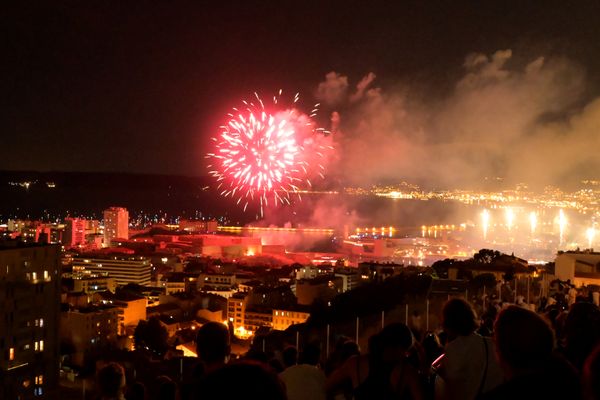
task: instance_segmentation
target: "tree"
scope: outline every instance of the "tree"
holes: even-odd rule
[[[451,259],[446,259],[442,260],[439,260],[433,263],[431,267],[439,278],[446,279],[448,278],[448,271],[451,266],[456,266],[461,264],[462,262],[457,260]]]
[[[498,251],[496,251],[489,249],[481,249],[478,253],[474,254],[473,259],[475,262],[480,263],[490,264],[493,262],[503,254]]]
[[[503,280],[506,282],[510,282],[514,280],[516,275],[515,274],[515,268],[514,266],[510,266],[506,272],[506,273],[502,275]]]
[[[493,290],[496,286],[497,282],[495,276],[491,273],[483,273],[474,277],[472,281],[472,286],[476,289],[480,289],[484,287],[489,290]]]
[[[134,341],[136,349],[149,350],[160,356],[165,354],[169,347],[167,342],[168,336],[166,329],[161,324],[158,318],[152,316],[148,321],[142,320],[139,322],[134,332]]]

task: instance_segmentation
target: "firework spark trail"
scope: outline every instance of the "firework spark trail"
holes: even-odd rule
[[[212,140],[215,142],[215,151],[206,155],[215,161],[209,173],[217,179],[220,194],[227,197],[237,198],[237,204],[243,204],[244,212],[249,204],[258,199],[262,215],[264,206],[283,204],[290,204],[290,195],[295,194],[300,198],[298,191],[301,185],[312,186],[310,179],[313,175],[324,177],[324,164],[325,154],[333,148],[322,144],[326,131],[315,127],[314,117],[318,107],[318,103],[308,116],[301,113],[293,106],[299,101],[299,95],[295,94],[292,107],[285,109],[280,103],[281,90],[278,96],[273,97],[273,114],[265,105],[259,96],[255,93],[256,102],[243,101],[244,106],[240,109],[234,107],[227,123],[220,127],[220,135]]]

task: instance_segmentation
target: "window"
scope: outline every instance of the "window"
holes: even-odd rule
[[[43,318],[40,318],[39,322],[39,326],[42,327],[44,326],[44,322]]]
[[[9,361],[13,361],[15,357],[15,349],[11,347],[9,350]]]
[[[37,274],[36,272],[32,272],[32,280],[35,280],[33,281],[37,280]]]
[[[39,345],[40,351],[43,351],[44,349],[44,341],[42,340],[40,340]]]

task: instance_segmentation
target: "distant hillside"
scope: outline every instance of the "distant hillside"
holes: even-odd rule
[[[205,216],[228,216],[235,222],[255,219],[253,213],[243,213],[231,200],[222,198],[210,187],[211,181],[209,177],[196,177],[161,175],[115,173],[9,171],[0,171],[0,218],[5,219],[11,216],[37,218],[57,215],[62,216],[68,212],[72,215],[94,215],[99,216],[102,210],[112,205],[126,206],[133,214],[141,211],[151,214],[162,214],[195,216],[201,214]],[[27,188],[21,184],[25,182],[30,182]]]

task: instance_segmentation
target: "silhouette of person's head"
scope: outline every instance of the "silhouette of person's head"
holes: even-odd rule
[[[301,352],[299,356],[299,363],[301,364],[318,365],[320,358],[320,349],[318,345],[313,343],[308,343],[310,344],[305,345]]]
[[[600,342],[600,309],[595,305],[591,303],[574,303],[571,307],[565,321],[563,332],[564,336],[565,352],[567,357],[572,364],[580,371],[586,358]]]
[[[176,400],[178,396],[178,388],[176,383],[170,378],[168,376],[162,375],[157,378],[158,384],[158,394],[157,398],[161,400]]]
[[[442,352],[443,348],[437,335],[433,332],[429,332],[425,334],[425,335],[421,343],[428,363],[431,364]]]
[[[123,367],[117,363],[111,362],[102,367],[98,372],[97,375],[98,392],[101,399],[117,399],[121,398],[125,384],[125,373]]]
[[[360,354],[360,350],[358,344],[352,340],[348,340],[342,345],[340,350],[339,351],[339,356],[341,361],[344,361],[353,356],[358,355]]]
[[[283,350],[282,355],[283,360],[285,368],[292,367],[290,366],[296,365],[297,361],[297,349],[293,346],[288,346]]]
[[[442,323],[444,330],[451,339],[458,336],[468,336],[476,330],[478,326],[476,313],[470,303],[460,298],[453,298],[446,302],[442,311]]]
[[[583,390],[585,395],[585,400],[593,400],[600,399],[600,344],[588,357],[585,362],[582,373]]]
[[[387,326],[380,332],[372,337],[369,342],[370,353],[374,361],[386,363],[394,363],[399,361],[405,357],[408,350],[412,346],[413,338],[410,330],[404,323],[394,323]]]
[[[500,312],[494,326],[494,338],[498,359],[509,377],[517,374],[540,370],[551,358],[554,346],[554,335],[549,323],[537,314],[531,311],[515,306],[511,306]]]
[[[205,383],[202,387],[202,398],[228,400],[239,400],[240,398],[255,399],[262,399],[283,400],[287,399],[285,390],[283,385],[275,373],[269,370],[263,365],[259,363],[250,361],[229,364],[207,375]]]
[[[208,322],[201,327],[198,331],[196,339],[197,354],[200,359],[209,369],[214,366],[219,366],[226,363],[227,359],[230,354],[230,337],[228,328],[223,324],[216,322]]]
[[[127,400],[146,400],[147,396],[147,392],[146,388],[144,384],[140,382],[135,382],[128,388],[127,392],[126,396],[125,396]]]

